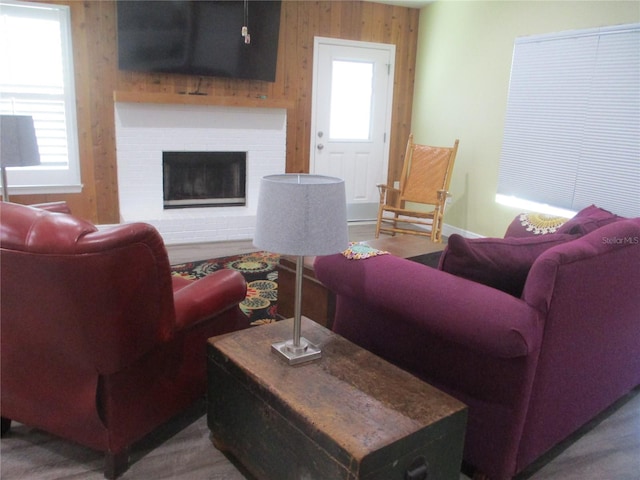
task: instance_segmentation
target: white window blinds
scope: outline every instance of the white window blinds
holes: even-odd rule
[[[640,24],[628,25],[515,39],[514,51],[497,194],[527,200],[575,211],[594,204],[624,216],[640,216]]]

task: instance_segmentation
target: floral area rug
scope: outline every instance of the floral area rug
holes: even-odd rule
[[[241,310],[249,317],[251,325],[259,325],[265,323],[271,323],[277,321],[277,281],[278,273],[276,268],[279,260],[279,255],[266,252],[253,253],[172,265],[172,275],[178,275],[190,279],[198,279],[221,269],[230,269],[238,271],[244,276],[247,282],[247,295],[245,299],[240,305]]]

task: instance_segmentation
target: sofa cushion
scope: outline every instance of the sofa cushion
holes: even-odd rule
[[[498,289],[520,298],[530,267],[540,254],[550,248],[574,239],[580,235],[562,234],[551,234],[528,237],[486,238],[468,239],[457,234],[453,234],[449,237],[447,246],[440,259],[439,269],[452,274]]]
[[[594,205],[592,205],[583,209],[558,229],[556,233],[567,234],[577,234],[584,235],[610,223],[624,219],[624,217],[621,217]]]

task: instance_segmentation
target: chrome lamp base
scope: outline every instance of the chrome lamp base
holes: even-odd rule
[[[272,344],[272,352],[279,355],[291,365],[295,365],[307,362],[321,358],[321,349],[301,336],[301,309],[303,269],[304,256],[298,256],[296,262],[296,275],[295,296],[293,326],[293,339]]]
[[[299,347],[295,345],[293,340],[290,340],[274,343],[271,347],[272,352],[279,355],[291,365],[295,365],[315,360],[321,358],[322,354],[321,350],[303,337],[300,337],[300,342]]]

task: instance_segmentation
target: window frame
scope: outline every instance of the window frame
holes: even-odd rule
[[[66,5],[47,4],[27,2],[12,0],[0,0],[0,6],[30,8],[41,17],[43,12],[47,12],[59,22],[61,43],[62,59],[63,97],[66,132],[67,166],[53,166],[44,164],[31,167],[6,167],[10,195],[33,194],[69,193],[78,193],[82,191],[78,137],[75,82],[74,73],[70,7]],[[0,96],[4,101],[8,98],[25,99],[29,98],[29,94],[20,94],[3,90],[0,84]],[[17,109],[12,111],[1,110],[3,114],[30,114]],[[35,117],[36,135],[38,137],[38,123]]]

